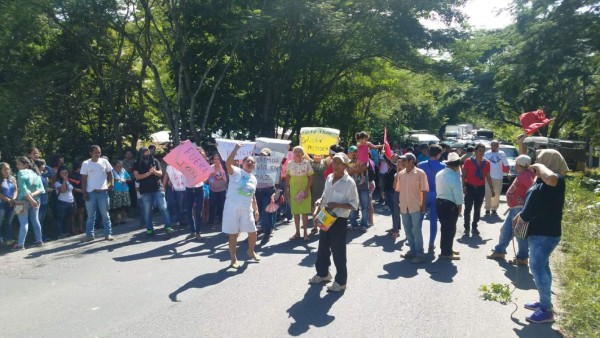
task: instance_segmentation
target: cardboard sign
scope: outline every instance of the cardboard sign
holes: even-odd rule
[[[248,156],[254,156],[255,142],[245,141],[241,141],[222,139],[216,139],[217,148],[220,155],[223,160],[226,160],[233,150],[236,144],[243,143],[243,146],[238,150],[234,159],[237,160],[242,160]]]
[[[258,137],[260,138],[256,138],[256,146],[255,151],[258,152],[265,147],[271,149],[272,153],[276,153],[280,154],[284,158],[288,152],[289,144],[292,142],[288,140],[275,139],[262,137]]]
[[[256,164],[254,174],[256,177],[259,184],[266,184],[269,186],[279,183],[281,170],[281,162],[283,158],[281,154],[273,152],[271,156],[255,156]]]
[[[302,127],[300,133],[300,144],[308,154],[323,155],[329,155],[329,149],[333,144],[338,144],[340,131],[336,129],[320,127]]]
[[[188,185],[193,186],[207,179],[214,170],[211,166],[198,151],[193,143],[187,140],[176,147],[164,157],[164,161],[182,173],[185,177],[188,183]]]

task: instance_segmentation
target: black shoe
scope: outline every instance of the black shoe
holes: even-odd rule
[[[478,235],[481,233],[475,228],[473,228],[472,233],[474,235]]]
[[[498,216],[498,214],[496,210],[492,210],[492,215],[497,216]]]
[[[490,210],[486,210],[485,213],[486,216],[489,216],[490,214]]]
[[[470,233],[469,229],[465,229],[463,233],[463,236],[467,236],[467,238],[470,234]]]

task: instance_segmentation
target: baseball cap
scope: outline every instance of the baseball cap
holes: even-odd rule
[[[529,156],[525,155],[520,155],[515,158],[516,165],[517,164],[524,167],[531,165],[531,159]]]
[[[349,154],[351,152],[355,152],[357,151],[357,147],[353,145],[354,146],[350,146],[348,149]]]
[[[337,153],[333,156],[333,159],[339,158],[344,164],[348,164],[350,161],[350,160],[346,154],[341,152]]]
[[[271,151],[270,149],[265,147],[266,148],[262,148],[260,152],[260,155],[266,156],[270,156],[271,155]]]
[[[399,157],[401,159],[410,160],[414,162],[416,162],[416,158],[414,154],[410,153],[407,153]]]

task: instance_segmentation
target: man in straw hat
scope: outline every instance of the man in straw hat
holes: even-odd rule
[[[317,260],[315,265],[317,273],[308,281],[312,284],[315,284],[332,281],[332,276],[329,271],[330,261],[330,256],[333,256],[333,260],[337,271],[334,283],[328,287],[328,291],[337,292],[345,290],[347,281],[346,250],[347,220],[351,211],[358,209],[359,199],[358,194],[354,180],[350,177],[346,171],[350,160],[346,154],[342,153],[337,153],[332,159],[333,173],[328,176],[325,185],[322,197],[315,202],[316,205],[324,207],[337,217],[337,218],[327,231],[321,231],[319,238],[319,242],[317,256]],[[316,219],[316,215],[313,215],[313,219]]]

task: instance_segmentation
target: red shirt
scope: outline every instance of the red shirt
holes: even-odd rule
[[[478,165],[473,162],[473,157],[466,160],[463,166],[463,171],[466,175],[465,183],[475,186],[484,186],[486,181],[486,177],[490,172],[490,161],[483,159],[482,178],[476,177],[477,167]]]
[[[524,170],[517,176],[507,191],[506,195],[508,207],[512,208],[516,206],[523,206],[525,201],[527,192],[533,184],[536,174],[529,170]]]

